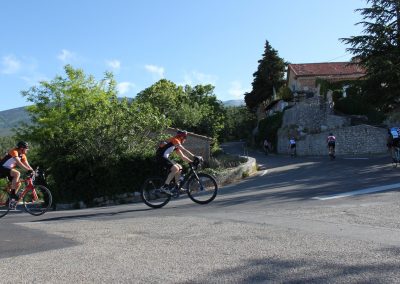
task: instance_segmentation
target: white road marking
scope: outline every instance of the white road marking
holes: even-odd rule
[[[311,199],[320,200],[327,200],[340,198],[358,195],[376,192],[399,188],[400,190],[400,183],[396,183],[396,184],[387,185],[363,189],[344,193],[337,194],[335,195],[318,197],[314,197]]]

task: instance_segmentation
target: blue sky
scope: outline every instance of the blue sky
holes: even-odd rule
[[[119,85],[119,96],[132,97],[162,78],[184,85],[214,84],[216,97],[221,100],[242,99],[245,92],[250,91],[254,73],[263,54],[266,39],[283,59],[291,63],[308,63],[315,62],[348,61],[352,56],[345,51],[346,47],[338,38],[361,34],[363,27],[355,25],[362,17],[353,10],[367,6],[365,0],[176,0],[33,0],[2,0],[0,14],[0,111],[28,105],[20,93],[43,80],[50,80],[59,75],[64,75],[63,67],[68,64],[80,69],[100,80],[106,71],[112,71]]]

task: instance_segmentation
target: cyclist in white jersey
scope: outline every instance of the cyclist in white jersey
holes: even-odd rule
[[[391,153],[392,158],[394,159],[395,149],[395,147],[400,147],[400,127],[393,127],[388,129],[388,133],[387,146],[389,149]]]

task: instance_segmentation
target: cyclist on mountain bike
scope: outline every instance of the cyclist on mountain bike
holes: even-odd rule
[[[175,176],[175,183],[177,183],[180,177],[182,169],[182,166],[169,158],[170,154],[176,152],[183,160],[187,162],[192,163],[193,161],[184,154],[186,153],[195,158],[196,156],[189,151],[182,145],[186,140],[188,135],[187,131],[182,130],[178,130],[175,136],[172,137],[162,143],[159,146],[156,152],[156,157],[159,163],[163,166],[170,170],[168,175],[162,188],[165,192],[170,193],[170,189],[169,185]]]
[[[334,160],[335,158],[335,147],[336,137],[332,134],[334,133],[329,133],[329,134],[326,140],[328,149],[329,151],[329,156],[331,156]]]
[[[395,151],[395,147],[400,147],[400,127],[393,127],[388,129],[388,133],[387,146],[389,149],[391,153],[392,158],[395,160],[394,151]]]
[[[0,178],[4,178],[7,177],[9,181],[12,181],[11,188],[10,199],[15,201],[19,198],[16,194],[20,186],[19,181],[20,176],[20,172],[15,168],[17,167],[21,168],[29,172],[33,171],[32,167],[29,165],[26,155],[28,148],[29,150],[28,143],[24,141],[21,141],[17,143],[16,147],[8,151],[7,155],[0,160]]]

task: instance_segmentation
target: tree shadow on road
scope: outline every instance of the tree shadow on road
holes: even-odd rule
[[[399,261],[392,258],[391,260],[385,260],[380,263],[368,264],[346,264],[338,260],[332,259],[328,254],[324,257],[301,257],[290,259],[275,258],[257,259],[252,259],[244,261],[243,265],[232,267],[225,269],[218,269],[202,278],[182,283],[218,283],[221,278],[226,283],[396,283],[400,277],[399,268]],[[382,254],[382,251],[377,253]],[[217,279],[217,281],[212,280]]]

